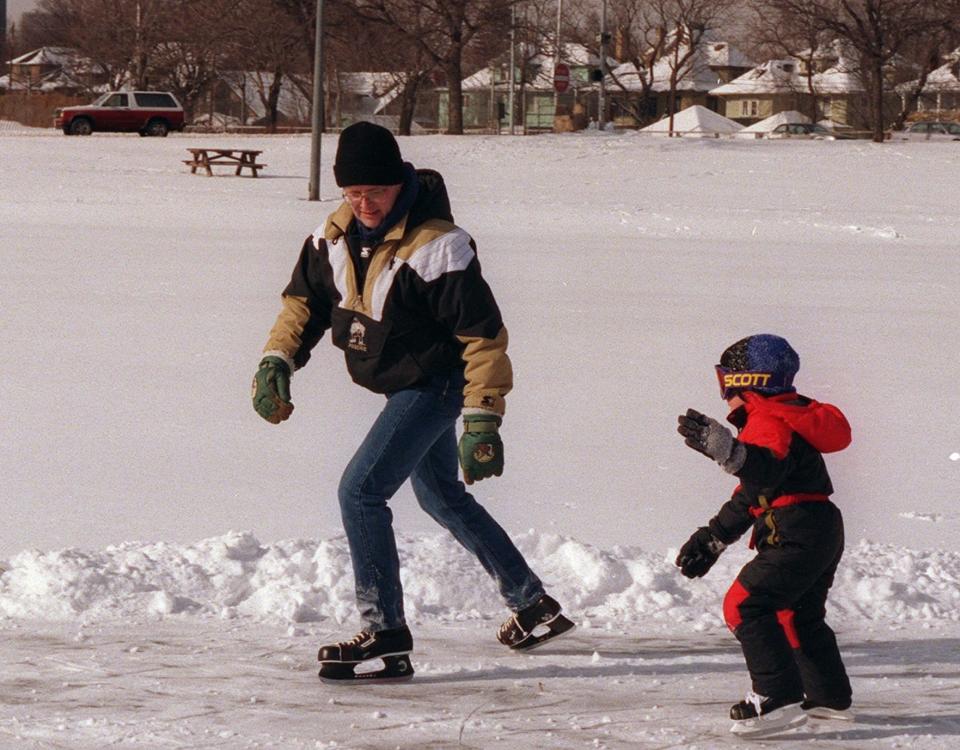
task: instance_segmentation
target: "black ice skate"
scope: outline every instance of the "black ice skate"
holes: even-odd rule
[[[804,700],[801,706],[806,715],[812,719],[845,721],[852,722],[855,718],[849,702],[831,704],[810,700]]]
[[[530,650],[574,628],[574,623],[560,613],[562,607],[551,597],[545,594],[534,604],[517,612],[500,627],[497,637],[500,642],[515,650]]]
[[[802,707],[800,698],[794,701],[777,698],[770,698],[750,692],[744,700],[732,706],[730,710],[730,716],[734,721],[730,731],[743,738],[758,738],[780,733],[800,726],[806,723],[807,717]]]
[[[362,631],[349,641],[323,646],[319,650],[318,659],[321,664],[319,677],[325,681],[338,682],[362,680],[379,682],[408,680],[413,677],[414,671],[408,654],[412,651],[412,638],[408,628],[404,627],[376,632]],[[375,659],[382,659],[383,667],[372,671],[355,672],[357,665]]]

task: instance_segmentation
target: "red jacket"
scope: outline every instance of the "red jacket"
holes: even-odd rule
[[[822,454],[842,450],[851,443],[851,430],[846,418],[837,407],[791,393],[767,397],[748,391],[741,394],[746,404],[730,414],[728,420],[740,428],[738,439],[747,448],[746,460],[736,474],[741,481],[730,499],[708,525],[718,539],[729,544],[756,523],[760,532],[771,527],[766,515],[774,514],[777,522],[785,514],[802,513],[802,505],[828,500],[833,488]],[[778,526],[788,529],[790,522]]]

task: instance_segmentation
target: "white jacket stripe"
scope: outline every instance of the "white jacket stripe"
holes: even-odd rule
[[[469,234],[456,226],[450,231],[426,243],[414,251],[408,259],[395,261],[392,268],[386,268],[379,274],[374,283],[371,298],[371,317],[376,320],[381,320],[384,305],[397,273],[404,264],[410,267],[424,282],[429,283],[438,279],[445,274],[465,270],[475,256]]]
[[[347,269],[350,262],[349,251],[346,241],[343,237],[326,241],[328,256],[332,271],[334,285],[341,296],[340,307],[344,307],[350,302],[347,285]],[[321,227],[314,235],[314,244],[319,247],[318,243],[322,240]]]

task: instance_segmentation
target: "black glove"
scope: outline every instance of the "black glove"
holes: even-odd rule
[[[726,548],[726,544],[717,539],[707,527],[700,527],[681,548],[675,563],[680,568],[682,575],[688,578],[698,578],[704,576],[718,559],[722,551]]]
[[[678,417],[678,431],[685,439],[686,445],[706,455],[714,460],[729,473],[733,474],[742,467],[746,457],[746,450],[742,444],[734,438],[731,431],[715,420],[693,409],[688,409],[686,414]]]

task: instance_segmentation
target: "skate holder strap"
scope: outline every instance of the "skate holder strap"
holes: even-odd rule
[[[760,506],[750,506],[749,511],[752,516],[759,517],[771,509],[785,507],[798,504],[810,502],[823,502],[829,500],[829,496],[821,493],[797,493],[782,495],[776,498],[771,503],[764,495],[760,495],[758,499]]]

